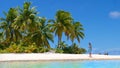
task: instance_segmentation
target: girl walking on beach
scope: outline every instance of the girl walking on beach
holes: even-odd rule
[[[89,47],[88,53],[89,51],[89,57],[92,57],[92,46],[90,42],[89,41],[88,49]]]

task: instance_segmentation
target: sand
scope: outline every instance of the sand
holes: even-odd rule
[[[77,61],[82,60],[120,60],[120,55],[103,55],[93,54],[91,58],[90,58],[88,54],[63,54],[49,53],[7,53],[9,54],[5,53],[7,54],[0,54],[0,62],[5,61],[37,61],[35,60],[40,61],[59,61],[63,60],[61,61],[68,60],[79,60]]]

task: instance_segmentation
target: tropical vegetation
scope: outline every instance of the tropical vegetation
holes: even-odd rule
[[[79,47],[74,41],[76,38],[80,44],[80,40],[84,38],[84,34],[83,32],[84,30],[81,23],[79,22],[75,22],[73,18],[69,12],[63,10],[59,10],[56,12],[55,19],[51,19],[47,20],[45,17],[41,17],[37,14],[40,12],[36,11],[36,9],[35,7],[31,7],[31,2],[24,2],[23,7],[11,8],[7,11],[9,12],[4,12],[5,17],[0,17],[0,52],[3,53],[33,53],[31,52],[38,53],[47,52],[52,49],[59,53],[73,53],[77,54],[84,53],[87,51],[83,48],[79,48]],[[51,46],[49,42],[53,42],[54,44],[54,35],[57,35],[58,39],[58,44],[57,44],[55,49],[51,48]],[[72,43],[71,45],[65,44],[65,41],[62,41],[62,36],[65,35],[67,39],[70,39]]]

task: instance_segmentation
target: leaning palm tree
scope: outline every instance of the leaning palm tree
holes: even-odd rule
[[[70,38],[73,44],[74,39],[77,39],[80,44],[80,39],[83,39],[84,37],[84,35],[83,30],[84,30],[81,23],[79,22],[74,22],[73,25],[73,33],[70,34]]]
[[[62,10],[58,10],[60,11],[57,11],[55,18],[55,20],[49,20],[49,22],[53,22],[51,30],[55,32],[55,35],[59,36],[58,37],[58,48],[60,48],[59,42],[60,44],[61,40],[61,39],[64,32],[66,36],[69,36],[70,31],[71,33],[72,28],[72,24],[71,21],[72,23],[72,18],[70,13]]]

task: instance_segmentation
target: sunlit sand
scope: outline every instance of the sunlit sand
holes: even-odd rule
[[[56,53],[58,54],[54,53],[30,53],[26,54],[28,53],[23,53],[19,54],[18,52],[18,54],[14,53],[9,53],[11,54],[0,54],[0,61],[32,61],[36,60],[41,61],[51,61],[55,60],[53,61],[60,60],[120,60],[120,55],[115,56],[117,55],[103,55],[93,54],[92,57],[88,57],[90,56],[87,54],[60,54]]]

